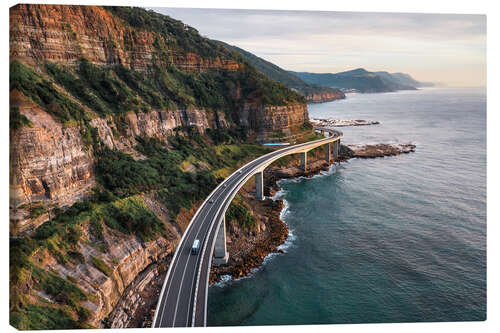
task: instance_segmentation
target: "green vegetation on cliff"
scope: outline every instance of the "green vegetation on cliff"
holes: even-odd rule
[[[32,123],[27,117],[20,113],[18,108],[16,107],[11,107],[10,110],[9,119],[10,129],[12,130],[16,130],[21,128],[24,126],[32,127]]]
[[[250,210],[239,195],[236,195],[234,200],[231,203],[226,212],[226,221],[230,222],[234,221],[241,227],[245,228],[250,229],[256,226],[256,219],[252,214]]]
[[[17,90],[21,92],[39,106],[52,115],[58,120],[62,122],[85,119],[86,117],[85,112],[82,107],[73,101],[65,94],[56,89],[52,83],[25,65],[17,61],[13,61],[10,65],[10,91]]]
[[[168,47],[172,48],[178,52],[189,53],[187,52],[196,53],[203,57],[213,58],[221,56],[225,58],[233,58],[231,52],[224,48],[220,43],[201,36],[196,29],[168,16],[160,14],[150,10],[146,10],[142,8],[134,7],[118,7],[110,6],[105,8],[116,16],[122,19],[135,28],[151,31],[159,34],[168,38]]]
[[[238,133],[222,132],[222,136],[216,136],[218,144],[193,131],[191,136],[186,137],[179,135],[168,139],[171,149],[167,150],[164,144],[154,139],[139,139],[137,149],[147,158],[138,162],[128,154],[103,148],[96,152],[97,161],[96,170],[99,186],[89,199],[76,203],[65,211],[53,210],[51,220],[40,226],[33,235],[11,240],[10,274],[11,278],[11,323],[19,328],[32,329],[78,328],[85,327],[89,313],[81,304],[88,296],[75,286],[75,280],[69,276],[65,279],[38,266],[33,257],[34,253],[46,249],[61,265],[90,264],[109,277],[117,263],[94,256],[86,259],[79,251],[79,243],[85,241],[101,253],[106,253],[108,245],[102,233],[105,227],[125,234],[137,236],[141,241],[150,241],[165,233],[164,223],[146,206],[140,195],[144,193],[152,193],[165,204],[174,220],[183,208],[188,210],[212,191],[221,179],[217,175],[222,170],[231,171],[246,161],[268,152],[269,148],[238,142]],[[36,290],[41,290],[53,300],[53,304],[41,304],[30,301],[24,296],[27,292],[13,292],[26,284],[34,274],[40,282],[35,285]],[[241,226],[251,228],[256,223],[245,205],[237,202],[230,210]],[[199,165],[194,172],[182,171],[180,167],[186,161]],[[82,231],[89,230],[88,240],[82,240]],[[45,315],[46,319],[40,322],[37,318]],[[60,314],[53,317],[52,313]]]

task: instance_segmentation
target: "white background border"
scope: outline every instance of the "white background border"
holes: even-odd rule
[[[499,92],[498,77],[500,73],[498,64],[500,57],[498,48],[500,15],[496,1],[479,0],[471,1],[463,1],[415,0],[411,1],[383,0],[372,1],[366,0],[329,1],[323,0],[263,0],[241,1],[214,0],[208,1],[193,0],[175,1],[128,0],[74,1],[55,0],[51,1],[25,1],[28,3],[135,6],[154,7],[269,9],[349,11],[439,13],[487,14],[487,49],[488,127],[488,147],[494,147],[488,150],[488,194],[487,215],[488,219],[487,268],[487,322],[449,323],[384,324],[292,326],[201,328],[195,329],[204,332],[233,332],[236,328],[238,332],[271,331],[301,332],[305,330],[323,332],[361,332],[365,331],[387,333],[404,331],[405,333],[416,332],[500,332],[499,275],[499,235],[498,212],[495,208],[498,201],[498,187],[499,175],[493,171],[500,170],[498,156],[499,132],[498,128],[500,110],[498,100]],[[1,128],[0,132],[1,138],[0,144],[2,160],[0,178],[2,216],[1,267],[0,277],[1,281],[0,316],[3,330],[16,331],[9,324],[8,253],[9,215],[8,208],[8,178],[9,130],[8,125],[9,83],[8,78],[9,53],[9,7],[20,2],[12,1],[2,2],[0,35],[2,48],[1,72],[2,76],[0,91],[2,97]],[[92,332],[124,332],[120,330],[92,330]],[[144,332],[146,329],[130,329],[125,332]]]

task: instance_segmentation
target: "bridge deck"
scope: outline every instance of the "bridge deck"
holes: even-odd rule
[[[343,137],[341,132],[325,128],[319,129],[333,133],[330,137],[284,148],[262,156],[248,163],[233,173],[210,194],[195,214],[185,232],[177,248],[169,268],[160,296],[153,321],[153,327],[175,327],[206,326],[206,311],[209,276],[216,236],[226,210],[234,197],[242,186],[256,173],[262,171],[270,164],[281,157],[310,150],[322,145],[339,140]],[[200,252],[196,255],[191,255],[191,248],[195,238],[200,240]]]

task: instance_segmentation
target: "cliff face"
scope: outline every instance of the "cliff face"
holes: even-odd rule
[[[166,143],[168,137],[175,134],[175,129],[193,126],[201,133],[205,133],[206,129],[219,129],[228,127],[224,113],[219,111],[209,112],[202,109],[187,109],[189,110],[167,111],[152,111],[147,113],[141,112],[136,113],[132,112],[126,114],[125,119],[126,129],[123,135],[117,136],[117,126],[114,122],[99,118],[92,119],[90,123],[98,131],[98,135],[102,142],[111,149],[117,149],[134,155],[138,153],[133,149],[136,143],[135,137],[155,138]]]
[[[51,5],[18,5],[10,8],[10,61],[17,60],[37,68],[46,62],[51,62],[63,66],[78,67],[80,58],[84,58],[94,65],[110,67],[121,66],[150,75],[154,74],[154,68],[169,66],[188,73],[197,73],[217,71],[227,73],[237,72],[232,76],[226,75],[225,83],[229,89],[220,92],[222,96],[230,96],[232,105],[229,111],[238,114],[237,106],[248,102],[247,97],[258,104],[262,94],[270,94],[266,85],[252,83],[252,90],[246,90],[246,96],[241,95],[241,86],[256,80],[264,80],[254,68],[249,68],[229,51],[222,46],[191,32],[193,29],[175,20],[169,19],[159,27],[144,24],[144,27],[132,26],[130,22],[136,22],[132,17],[128,22],[120,17],[128,18],[125,12],[104,7]],[[290,100],[283,104],[287,106],[301,100],[297,95],[281,87]],[[179,82],[188,85],[186,91],[194,91],[194,101],[187,99],[190,103],[197,102],[196,83]],[[280,95],[275,102],[282,104],[284,99]],[[177,84],[174,82],[166,82],[167,86]],[[258,132],[261,128],[251,128]],[[255,92],[255,86],[261,87]]]
[[[308,114],[307,105],[303,104],[295,104],[288,106],[276,106],[264,107],[247,105],[240,114],[240,122],[250,128],[258,128],[259,130],[257,134],[259,138],[263,139],[274,132],[280,131],[287,135],[291,135],[293,130],[298,124],[302,124],[309,120]]]
[[[327,91],[313,92],[306,95],[306,98],[309,103],[320,103],[332,101],[345,98],[345,94],[339,90],[340,91]]]
[[[246,131],[257,133],[260,139],[275,131],[288,132],[308,120],[307,105],[299,102],[278,106],[262,105],[259,101],[260,96],[266,92],[244,90],[246,82],[260,78],[236,59],[232,59],[229,51],[218,51],[213,54],[203,49],[198,50],[209,54],[204,56],[186,50],[187,46],[174,41],[180,37],[171,32],[159,33],[153,29],[142,29],[131,25],[112,11],[101,7],[52,5],[18,5],[10,9],[10,61],[21,61],[50,82],[53,78],[47,72],[43,64],[47,62],[55,63],[62,68],[73,68],[74,74],[78,78],[80,58],[84,57],[93,64],[105,68],[123,66],[142,75],[154,77],[154,66],[172,66],[187,73],[197,73],[218,71],[242,76],[241,80],[224,82],[230,89],[222,92],[221,96],[230,96],[229,103],[236,105],[243,103],[245,107],[231,111],[213,109],[209,111],[195,105],[181,106],[165,109],[158,109],[156,104],[152,104],[148,112],[138,110],[126,112],[119,121],[114,116],[96,117],[89,101],[72,91],[72,81],[65,87],[54,83],[57,90],[92,114],[89,125],[97,130],[98,136],[106,146],[131,154],[136,158],[142,158],[134,149],[137,137],[153,137],[165,142],[169,136],[175,134],[174,129],[195,127],[202,135],[207,128],[218,129],[232,127],[232,119],[227,119],[226,114],[232,112]],[[11,133],[11,200],[16,202],[16,206],[41,201],[46,206],[66,207],[83,197],[95,183],[93,172],[94,159],[92,149],[84,144],[81,134],[84,129],[76,123],[61,124],[45,110],[18,91],[14,89],[11,93],[11,104],[32,122],[33,127],[26,127]],[[29,212],[22,209],[11,214],[11,234],[17,234],[34,229],[49,216],[28,218]],[[109,76],[126,87],[135,88],[125,79],[120,80],[112,70]],[[174,30],[179,24],[182,32],[191,29],[177,21],[171,21]],[[182,84],[195,85],[196,79],[191,83],[173,82],[169,77],[167,87]],[[177,95],[168,89],[169,98],[174,105]],[[110,110],[117,106],[105,100],[98,103],[109,105]],[[206,43],[198,34],[190,34],[189,38],[199,38]],[[194,87],[190,86],[184,91],[193,91]],[[99,91],[91,90],[94,97]],[[178,95],[186,96],[182,89]],[[200,93],[194,91],[193,98]],[[212,94],[213,89],[204,95]]]
[[[11,104],[19,108],[21,113],[30,119],[32,126],[23,128],[17,131],[11,131],[10,144],[10,186],[20,186],[20,190],[13,199],[11,192],[11,201],[15,201],[15,206],[37,202],[42,202],[47,205],[54,204],[63,207],[68,206],[82,198],[95,183],[93,169],[94,158],[91,152],[84,147],[79,127],[64,127],[43,110],[28,101],[19,93],[13,91],[11,95]],[[28,218],[29,212],[25,209],[20,209],[17,213],[12,215],[11,224],[11,234],[17,234],[34,229],[47,218]]]
[[[160,42],[168,45],[168,38],[145,30],[135,29],[127,25],[104,8],[91,6],[39,5],[22,4],[11,8],[10,13],[10,54],[11,60],[17,59],[34,65],[41,61],[49,61],[68,64],[74,64],[82,55],[94,64],[103,65],[111,65],[122,64],[141,71],[147,70],[149,66],[153,65],[153,60],[157,60],[164,64],[170,59],[165,59],[154,45]],[[173,50],[169,52],[174,64],[179,68],[190,71],[198,71],[211,69],[238,70],[244,66],[232,60],[216,58],[210,59],[204,59],[193,53],[178,53]]]

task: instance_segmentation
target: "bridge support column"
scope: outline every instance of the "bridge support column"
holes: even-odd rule
[[[263,177],[263,171],[262,171],[255,174],[255,181],[256,195],[256,199],[259,200],[264,200],[264,191],[263,186],[264,182]]]
[[[300,155],[300,167],[303,171],[307,171],[307,152],[301,152]]]
[[[331,162],[332,156],[332,143],[327,143],[325,146],[325,159],[327,162]]]
[[[213,263],[217,265],[224,264],[228,262],[229,255],[226,248],[226,229],[225,224],[226,226],[225,216],[224,216],[218,231],[215,244],[214,253]]]
[[[340,144],[340,140],[338,140],[334,142],[333,149],[333,157],[336,158],[339,156]]]

